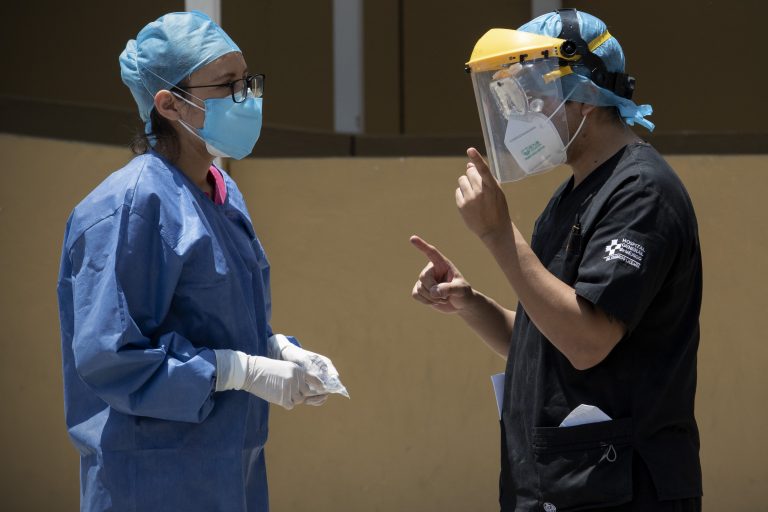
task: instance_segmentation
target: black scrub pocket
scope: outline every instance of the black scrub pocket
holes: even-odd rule
[[[631,419],[627,418],[570,427],[541,427],[533,429],[533,448],[540,484],[540,503],[542,510],[564,512],[613,506],[632,501],[632,472]]]
[[[578,270],[582,257],[582,243],[581,226],[577,223],[572,228],[565,245],[562,267],[560,271],[559,276],[563,282],[570,285],[575,283],[578,274]]]

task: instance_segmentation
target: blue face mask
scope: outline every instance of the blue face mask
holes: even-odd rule
[[[204,99],[204,109],[176,93],[174,95],[193,106],[205,112],[205,118],[203,128],[199,129],[192,127],[182,120],[178,120],[182,126],[204,142],[207,150],[212,156],[223,157],[229,157],[239,160],[251,153],[260,135],[262,123],[262,98],[254,98],[250,92],[242,103],[234,103],[230,97]]]

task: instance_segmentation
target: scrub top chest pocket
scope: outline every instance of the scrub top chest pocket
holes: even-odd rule
[[[578,270],[582,257],[582,227],[577,216],[565,242],[564,249],[556,256],[556,260],[560,257],[561,265],[557,274],[565,283],[571,284],[575,282],[578,274]]]
[[[626,418],[570,427],[534,427],[533,432],[533,451],[540,482],[539,497],[541,510],[565,512],[618,505],[632,500],[632,470],[631,419]]]

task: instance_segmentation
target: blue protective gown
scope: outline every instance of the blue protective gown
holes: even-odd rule
[[[214,393],[216,368],[214,349],[235,349],[254,355],[266,355],[270,315],[269,264],[254,231],[242,197],[234,182],[222,171],[227,188],[226,204],[216,205],[179,170],[156,153],[139,156],[106,179],[75,208],[67,224],[58,287],[62,340],[66,421],[69,433],[81,456],[81,510],[86,511],[268,511],[268,496],[263,448],[267,439],[268,403],[242,390]]]

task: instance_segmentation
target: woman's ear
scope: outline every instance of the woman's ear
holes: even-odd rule
[[[178,103],[172,93],[167,90],[159,90],[154,97],[154,106],[157,112],[163,117],[169,120],[176,121],[180,119],[181,115],[178,109]]]

